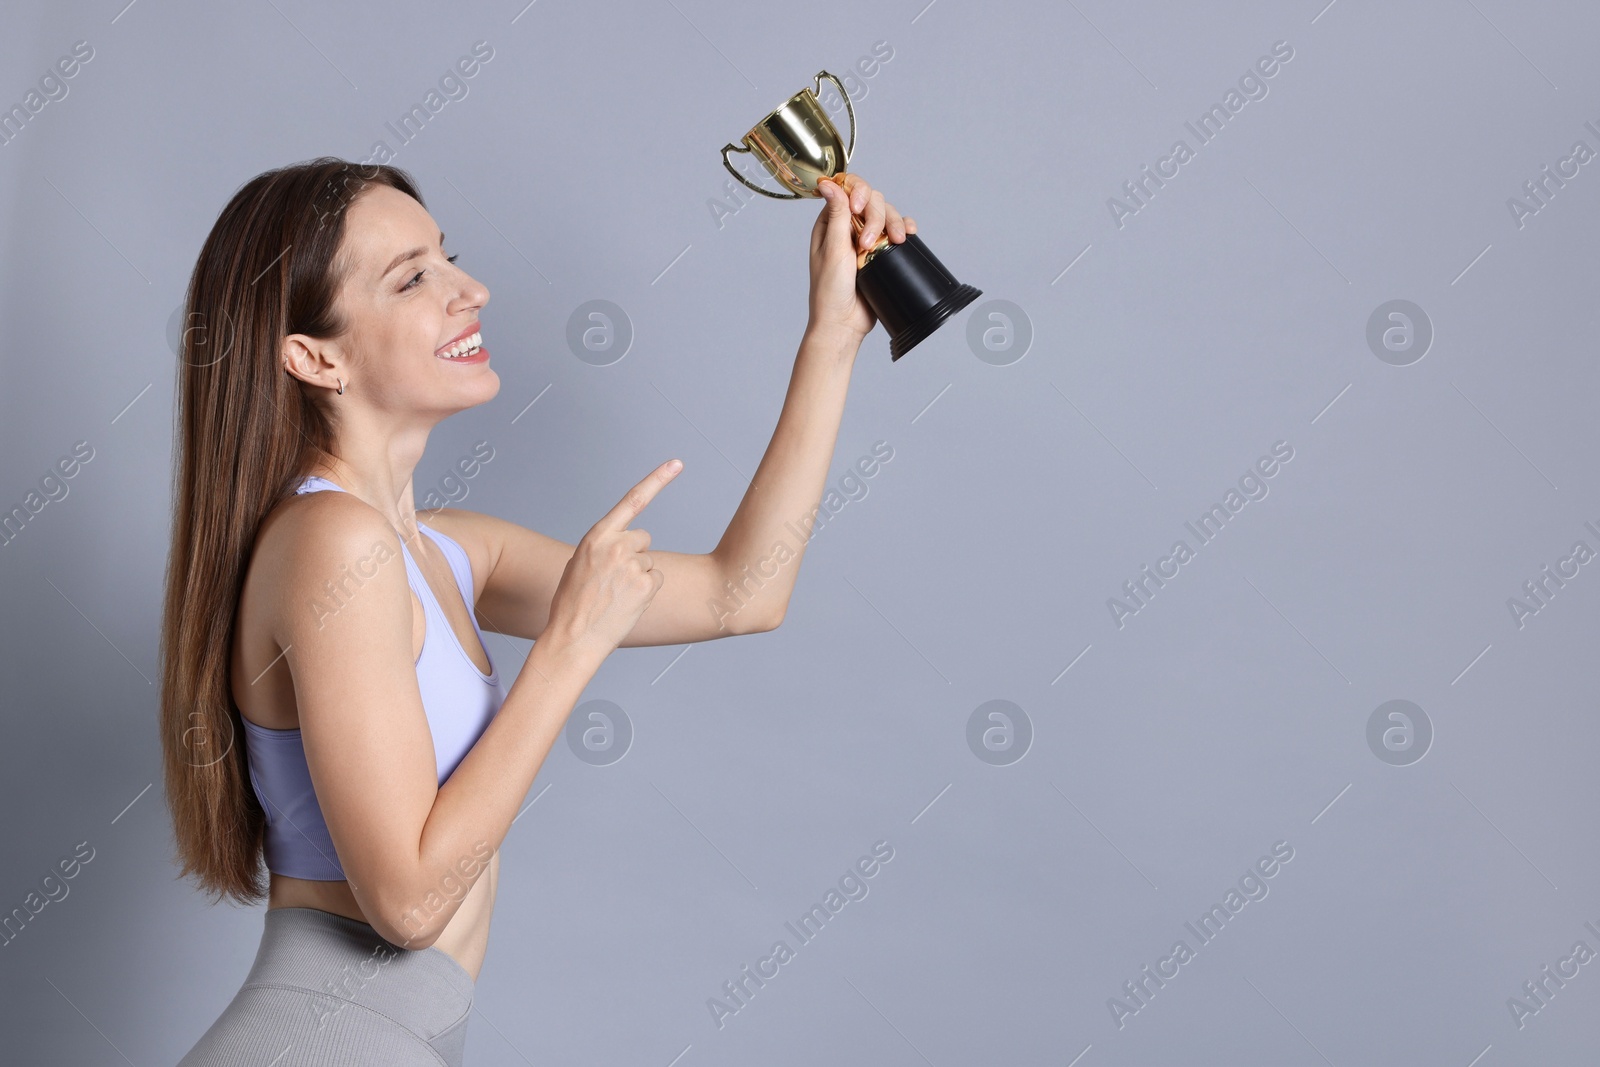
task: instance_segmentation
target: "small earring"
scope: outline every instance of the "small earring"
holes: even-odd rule
[[[341,379],[335,378],[339,382],[339,386],[337,391],[338,395],[344,395],[344,387]]]

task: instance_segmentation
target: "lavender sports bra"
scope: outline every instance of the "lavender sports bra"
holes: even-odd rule
[[[266,814],[264,857],[270,872],[311,880],[341,880],[345,878],[320,809],[307,766],[300,730],[268,729],[243,719],[251,785]],[[426,624],[422,651],[415,662],[418,683],[434,746],[438,784],[443,784],[487,727],[507,695],[490,654],[491,675],[484,675],[469,658],[423,575],[402,541],[401,548],[409,583],[423,605]],[[443,550],[480,642],[483,636],[475,617],[470,559],[452,538],[419,523],[418,527]],[[296,493],[343,489],[325,478],[310,475],[296,488]]]

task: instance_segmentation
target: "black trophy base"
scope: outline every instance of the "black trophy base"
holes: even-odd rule
[[[902,244],[890,244],[877,252],[857,274],[857,290],[889,334],[892,360],[897,360],[940,327],[946,320],[982,294],[980,290],[957,281],[916,234],[908,234]]]

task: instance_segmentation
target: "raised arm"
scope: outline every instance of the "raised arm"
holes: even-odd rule
[[[897,245],[916,229],[860,177],[845,175],[848,199],[829,181],[820,185],[827,201],[811,232],[809,317],[776,427],[750,485],[714,550],[703,555],[656,551],[650,554],[665,583],[620,647],[687,643],[774,629],[785,615],[807,543],[793,531],[809,531],[816,516],[836,442],[856,353],[875,320],[854,289],[858,255],[885,233]],[[552,593],[574,546],[491,516],[442,508],[425,519],[465,544],[470,539],[476,546],[475,571],[486,575],[476,606],[482,628],[531,639],[543,630]],[[865,226],[854,245],[851,233],[851,212],[863,214]]]
[[[916,227],[857,175],[843,175],[847,195],[831,180],[818,185],[827,200],[811,231],[809,316],[776,428],[739,506],[710,557],[716,561],[717,587],[709,592],[697,587],[681,596],[673,594],[671,576],[650,610],[660,610],[665,599],[673,612],[714,614],[707,601],[729,611],[763,620],[761,629],[779,626],[786,613],[807,544],[806,537],[815,520],[835,447],[854,361],[862,339],[877,321],[855,290],[858,256],[886,234],[897,245]],[[865,227],[852,244],[851,213],[863,215]]]
[[[474,574],[484,574],[482,589],[475,596],[475,612],[482,629],[532,640],[538,637],[547,625],[553,593],[576,546],[492,515],[447,508],[423,513],[421,519],[461,543],[472,559]],[[777,622],[754,608],[717,613],[709,606],[718,599],[736,607],[725,589],[735,574],[716,553],[691,554],[651,549],[652,568],[662,573],[663,587],[619,647],[638,647],[695,642],[771,629]]]

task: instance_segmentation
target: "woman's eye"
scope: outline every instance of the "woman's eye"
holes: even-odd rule
[[[410,281],[403,286],[401,291],[406,291],[418,284],[426,271],[419,271]],[[447,261],[453,263],[458,259],[459,254],[455,254],[447,257]]]

